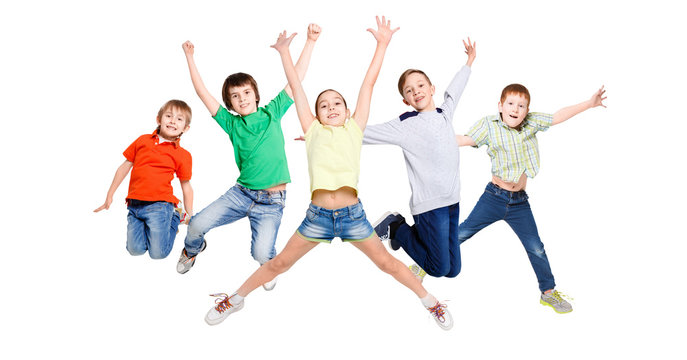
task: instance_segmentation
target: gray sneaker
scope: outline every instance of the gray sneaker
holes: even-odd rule
[[[540,300],[540,303],[543,305],[552,307],[557,313],[568,313],[572,311],[572,307],[570,303],[564,299],[564,297],[569,298],[568,296],[564,295],[556,290],[554,290],[547,293],[542,293]]]
[[[211,294],[210,296],[219,297],[215,301],[217,305],[210,309],[206,315],[205,320],[207,324],[212,325],[216,325],[220,323],[226,319],[230,314],[238,311],[242,309],[245,301],[241,301],[239,304],[235,305],[231,304],[229,300],[234,295],[230,296],[224,293],[218,294]]]
[[[415,275],[418,280],[422,283],[424,278],[427,273],[418,265],[414,263],[415,264],[410,265],[409,268],[411,272]]]
[[[197,254],[189,257],[184,247],[178,261],[177,266],[177,273],[183,274],[189,271],[194,265]],[[203,244],[199,252],[199,253],[204,251],[206,247],[206,241],[203,241]]]

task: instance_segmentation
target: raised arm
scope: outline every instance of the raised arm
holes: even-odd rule
[[[181,45],[186,57],[192,82],[195,90],[199,97],[213,117],[216,115],[220,105],[218,101],[209,93],[202,80],[198,71],[193,57],[194,53],[194,45],[189,41],[187,41]]]
[[[113,196],[116,190],[132,168],[133,164],[130,160],[126,160],[119,167],[116,172],[111,185],[108,191],[105,202],[102,206],[94,210],[94,212],[98,212],[105,209],[109,209],[110,206],[113,201]]]
[[[381,22],[378,16],[376,19],[378,29],[376,31],[370,28],[366,29],[377,39],[377,44],[373,58],[365,76],[359,93],[355,110],[353,117],[361,130],[365,129],[369,117],[369,113],[373,89],[379,74],[387,47],[393,35],[400,28],[391,29],[390,23],[383,15]]]
[[[606,99],[604,87],[603,85],[589,100],[582,102],[578,104],[565,107],[561,109],[554,113],[553,117],[552,126],[561,123],[582,112],[595,107],[600,106],[606,107],[602,101]]]
[[[293,96],[298,116],[304,133],[308,130],[310,126],[315,119],[315,117],[310,110],[306,96],[299,77],[293,63],[289,50],[289,46],[296,33],[294,33],[288,37],[286,35],[286,30],[280,34],[275,44],[271,46],[279,52],[287,79],[289,86],[293,92]]]
[[[321,28],[316,24],[309,24],[307,31],[307,39],[303,49],[295,66],[296,71],[298,75],[300,81],[302,82],[305,77],[309,64],[314,46],[321,32]],[[290,97],[293,98],[293,92],[287,83],[285,90]]]

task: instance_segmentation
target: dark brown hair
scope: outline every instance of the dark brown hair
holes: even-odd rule
[[[229,110],[234,110],[231,105],[230,96],[229,91],[231,87],[236,87],[243,86],[248,84],[252,87],[255,94],[256,100],[256,107],[259,103],[260,99],[257,83],[254,78],[250,75],[245,73],[241,73],[230,74],[225,80],[222,90],[222,97],[226,107]]]

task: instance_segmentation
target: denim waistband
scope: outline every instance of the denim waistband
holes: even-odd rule
[[[528,196],[525,190],[521,190],[515,192],[504,189],[493,183],[490,181],[486,187],[485,191],[488,191],[497,196],[500,196],[506,199],[510,202],[516,203],[527,200]]]
[[[278,197],[284,198],[286,193],[286,190],[277,190],[273,191],[261,190],[256,190],[248,188],[238,183],[237,182],[235,186],[236,186],[245,192],[249,192],[255,194],[256,197],[260,197],[262,195],[271,195],[269,196],[279,195]]]
[[[358,203],[345,207],[337,209],[327,209],[322,207],[316,206],[310,203],[309,208],[313,213],[334,218],[339,217],[347,216],[351,213],[362,207],[361,201],[359,199]]]
[[[146,201],[134,199],[126,199],[126,202],[127,206],[143,206],[159,202],[166,202],[161,200],[159,201]]]

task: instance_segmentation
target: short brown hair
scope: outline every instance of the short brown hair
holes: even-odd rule
[[[253,89],[255,93],[256,101],[256,107],[259,103],[260,99],[257,83],[251,75],[244,73],[239,72],[229,75],[225,80],[222,90],[222,97],[226,107],[229,110],[234,110],[231,105],[230,96],[229,91],[230,87],[234,87],[243,86],[249,84]]]
[[[527,88],[520,84],[515,83],[507,86],[502,90],[500,101],[503,104],[508,94],[518,94],[523,95],[526,99],[529,107],[530,101],[530,94]]]
[[[191,122],[192,112],[190,107],[184,101],[180,100],[173,99],[166,102],[159,110],[157,116],[158,121],[164,113],[171,108],[172,109],[176,109],[186,113],[186,122],[185,126],[189,126]]]
[[[409,75],[414,73],[418,73],[424,76],[428,82],[431,87],[433,85],[432,84],[430,80],[426,74],[422,71],[417,69],[408,69],[402,73],[399,79],[398,84],[398,88],[399,92],[403,97],[403,87],[405,84],[406,79]]]

